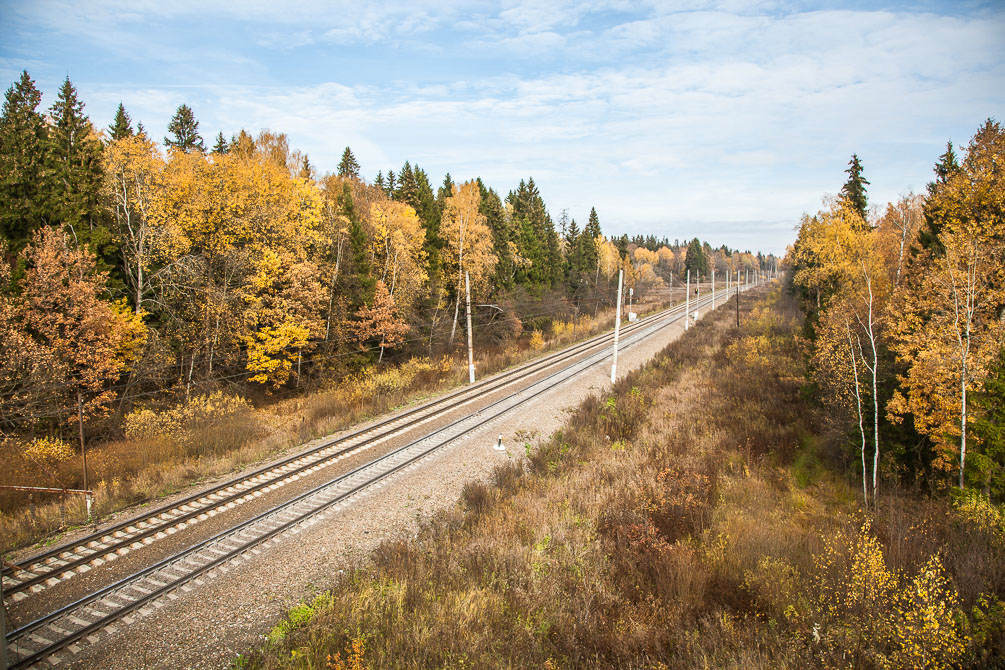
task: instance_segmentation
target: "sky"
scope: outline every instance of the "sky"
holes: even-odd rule
[[[922,192],[947,141],[963,147],[986,118],[1005,119],[1005,2],[834,3],[738,0],[661,2],[513,0],[499,3],[408,0],[381,3],[305,0],[288,5],[270,0],[223,2],[212,0],[0,0],[0,78],[7,87],[26,69],[44,94],[43,106],[49,107],[62,80],[69,75],[97,127],[108,126],[120,101],[153,137],[162,137],[178,104],[191,106],[209,146],[219,130],[228,137],[240,129],[285,132],[321,173],[335,171],[344,147],[350,146],[367,181],[408,161],[423,168],[437,186],[448,171],[457,182],[479,176],[503,195],[532,176],[555,220],[564,209],[581,224],[595,206],[605,234],[648,234],[682,240],[694,237],[744,250],[784,253],[802,213],[820,210],[822,196],[840,191],[851,154],[861,157],[871,204],[881,206],[911,191]]]

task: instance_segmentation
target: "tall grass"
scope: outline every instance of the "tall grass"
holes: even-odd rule
[[[955,541],[976,532],[987,550],[1002,551],[996,532],[999,517],[976,504],[950,511],[938,528],[939,542],[918,541],[893,550],[888,538],[895,529],[881,514],[871,519],[858,509],[853,489],[841,473],[814,464],[816,417],[801,395],[802,363],[795,306],[777,290],[755,306],[745,301],[742,328],[731,327],[732,313],[712,314],[664,351],[652,364],[620,381],[608,397],[587,399],[562,430],[536,446],[525,462],[498,470],[494,482],[466,486],[460,506],[436,518],[416,539],[388,542],[331,588],[309,615],[281,621],[282,639],[273,639],[242,662],[257,668],[318,668],[354,649],[357,668],[515,668],[653,668],[958,667],[966,664],[993,667],[1005,636],[1001,586],[994,575],[954,568]],[[957,584],[968,576],[977,583],[968,597]]]

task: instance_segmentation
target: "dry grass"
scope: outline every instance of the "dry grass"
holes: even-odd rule
[[[560,433],[538,445],[526,462],[497,471],[494,484],[469,484],[458,508],[433,520],[416,540],[388,542],[365,564],[336,582],[322,598],[281,622],[267,644],[238,664],[258,668],[318,668],[352,652],[356,667],[391,668],[680,668],[951,667],[969,663],[993,668],[1005,615],[993,599],[1005,596],[991,572],[955,572],[952,555],[961,533],[976,534],[971,546],[1001,552],[994,510],[950,511],[937,540],[920,539],[892,547],[886,540],[904,524],[880,513],[875,530],[859,530],[864,517],[844,476],[814,465],[816,420],[800,396],[801,354],[795,337],[800,321],[791,303],[777,292],[744,314],[741,331],[730,326],[731,312],[710,316],[662,353],[655,363],[619,382],[610,397],[587,400]],[[968,575],[986,600],[961,598],[955,582]],[[936,551],[944,552],[946,571],[929,560]],[[859,584],[869,585],[876,597],[862,601]]]

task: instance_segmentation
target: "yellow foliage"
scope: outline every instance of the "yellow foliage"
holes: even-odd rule
[[[542,334],[540,330],[535,330],[531,333],[530,344],[531,348],[536,350],[540,350],[544,348],[545,342]]]
[[[251,411],[251,405],[244,399],[217,391],[211,394],[193,397],[189,401],[171,409],[160,411],[146,409],[136,410],[125,417],[125,435],[131,439],[163,439],[186,447],[192,446],[199,437],[199,432],[213,425]]]
[[[366,666],[363,659],[365,652],[365,640],[362,636],[357,636],[347,643],[345,650],[345,657],[343,660],[341,652],[337,652],[333,658],[330,654],[326,659],[326,668],[329,670],[366,670]]]
[[[278,326],[262,328],[247,338],[248,350],[247,370],[255,373],[248,381],[271,385],[275,389],[288,381],[294,359],[308,342],[310,332],[306,327],[287,321]]]
[[[23,450],[24,456],[35,463],[53,464],[67,460],[74,456],[74,449],[66,442],[58,438],[44,437],[34,439],[25,446]]]

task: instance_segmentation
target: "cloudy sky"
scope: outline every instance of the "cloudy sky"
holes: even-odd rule
[[[322,172],[334,170],[344,146],[351,146],[368,180],[407,161],[422,166],[436,183],[448,171],[458,181],[480,176],[504,195],[522,179],[533,175],[554,217],[564,209],[581,222],[595,205],[605,232],[705,239],[745,249],[783,252],[801,213],[819,209],[821,195],[839,191],[849,156],[856,151],[864,163],[872,204],[882,204],[909,190],[922,191],[947,140],[963,145],[987,116],[1005,121],[1005,6],[1000,2],[847,3],[730,1],[626,2],[619,0],[464,2],[413,0],[379,3],[303,0],[288,8],[270,0],[219,2],[212,0],[0,0],[0,74],[5,88],[26,68],[51,104],[57,85],[69,74],[97,125],[107,126],[119,102],[156,137],[162,137],[171,114],[181,102],[193,107],[208,144],[220,129],[228,136],[240,129],[284,131]]]

